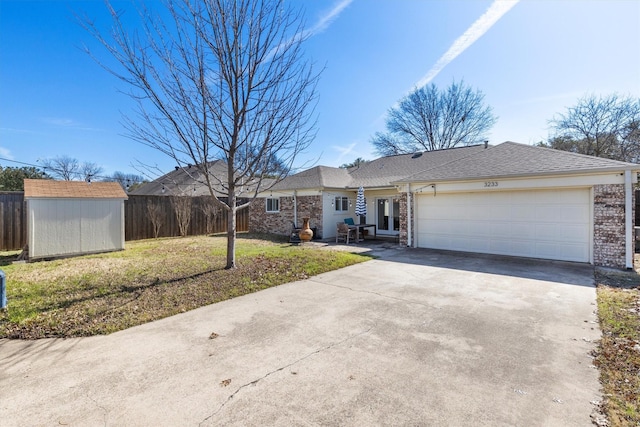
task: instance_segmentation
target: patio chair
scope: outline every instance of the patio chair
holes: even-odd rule
[[[344,240],[348,245],[350,240],[351,239],[355,239],[355,229],[350,228],[349,225],[343,222],[338,222],[337,224],[336,241],[337,244],[340,239]]]
[[[299,233],[301,229],[301,228],[296,226],[296,224],[292,221],[291,220],[292,230],[291,228],[290,238],[289,242],[297,244],[301,243],[301,241],[299,237]]]
[[[355,226],[356,224],[357,223],[353,222],[353,218],[345,218],[343,222],[349,226]],[[359,239],[364,239],[364,235],[362,233],[365,231],[359,228],[355,228],[357,229],[355,230],[361,234],[359,236],[355,236],[357,237],[356,241]]]

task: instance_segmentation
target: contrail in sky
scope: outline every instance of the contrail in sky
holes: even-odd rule
[[[353,0],[342,0],[333,7],[331,11],[327,14],[319,19],[313,27],[305,31],[305,36],[310,36],[318,34],[324,30],[341,14],[343,10],[351,4]]]
[[[320,18],[312,27],[301,32],[272,49],[267,56],[267,58],[271,58],[277,50],[284,46],[288,46],[292,43],[301,39],[317,35],[326,29],[333,21],[339,17],[343,10],[351,4],[354,0],[341,0],[325,15],[320,17]]]
[[[438,75],[445,67],[489,30],[500,18],[519,2],[519,0],[495,0],[483,15],[474,22],[451,46],[448,50],[436,63],[428,72],[425,76],[416,83],[415,88],[420,88],[426,85]]]

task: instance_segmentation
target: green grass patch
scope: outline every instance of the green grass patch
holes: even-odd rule
[[[226,258],[226,237],[195,237],[147,240],[128,243],[125,251],[25,264],[6,264],[2,267],[7,276],[8,309],[0,312],[0,338],[35,339],[49,337],[72,337],[106,334],[224,300],[340,268],[370,259],[368,256],[313,247],[292,246],[280,241],[246,236],[238,237],[236,250],[237,270],[225,270]],[[16,255],[3,253],[6,259]]]
[[[604,398],[602,404],[602,410],[612,427],[623,426],[640,426],[640,287],[640,276],[633,272],[596,271],[598,311],[599,321],[603,336],[599,344],[595,362],[599,369]]]

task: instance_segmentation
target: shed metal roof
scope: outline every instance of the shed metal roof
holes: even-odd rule
[[[57,181],[41,179],[24,179],[25,199],[32,198],[82,198],[93,199],[97,198],[104,199],[128,199],[127,194],[119,183],[115,182],[93,182],[89,183],[84,181]]]

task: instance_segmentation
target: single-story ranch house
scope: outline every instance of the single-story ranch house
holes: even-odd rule
[[[250,208],[249,230],[289,235],[293,222],[300,225],[304,216],[323,238],[333,238],[336,232],[336,223],[355,216],[355,204],[358,187],[364,187],[367,209],[366,222],[376,224],[378,235],[396,235],[403,246],[496,254],[590,263],[597,265],[621,268],[633,268],[634,187],[640,165],[509,142],[493,146],[480,145],[380,158],[350,169],[319,166],[290,176],[259,195]]]

